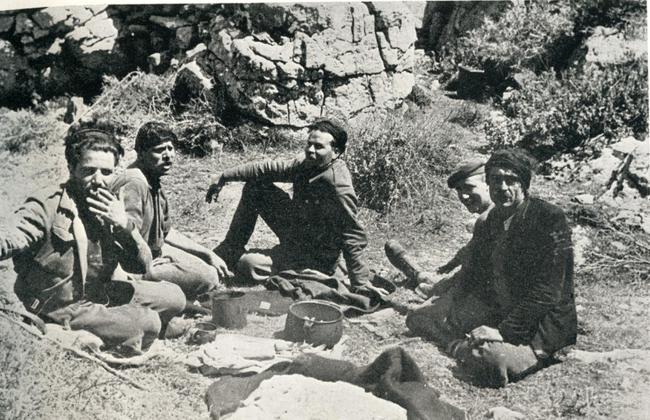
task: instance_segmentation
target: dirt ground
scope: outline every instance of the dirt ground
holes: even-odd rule
[[[416,359],[432,388],[437,390],[449,401],[468,411],[469,418],[482,418],[490,407],[503,406],[520,412],[532,419],[567,418],[650,418],[650,373],[649,358],[587,363],[570,358],[503,389],[480,388],[456,369],[455,364],[432,343],[409,335],[404,322],[405,316],[393,311],[373,332],[359,322],[345,321],[345,333],[349,338],[345,359],[360,364],[371,362],[383,349],[401,345]],[[93,364],[62,352],[1,319],[2,338],[0,345],[0,364],[4,373],[0,381],[0,418],[208,418],[203,396],[212,379],[204,377],[171,360],[157,360],[144,367],[124,369],[125,374],[149,387],[148,391],[137,390]],[[615,279],[607,283],[592,283],[578,267],[576,271],[576,290],[579,320],[579,335],[576,349],[600,352],[618,349],[640,349],[650,354],[650,292],[647,287],[631,286]],[[217,244],[226,231],[239,196],[241,185],[228,184],[215,204],[205,204],[204,197],[210,177],[221,169],[243,161],[263,157],[259,152],[245,157],[240,154],[226,154],[198,159],[179,155],[176,165],[164,183],[173,211],[174,226],[209,247]],[[464,226],[472,220],[458,203],[455,219],[445,221],[443,229],[430,230],[425,218],[412,217],[388,221],[365,209],[360,212],[369,234],[368,256],[373,269],[399,281],[383,254],[383,243],[392,236],[405,243],[424,266],[432,268],[449,258],[470,237]],[[1,155],[0,215],[3,220],[32,190],[67,177],[61,146],[52,146],[47,150],[26,156]],[[245,334],[269,337],[284,327],[284,318],[250,315]],[[252,247],[270,247],[276,242],[272,234],[261,222],[252,241]],[[13,278],[10,261],[0,265],[0,283],[5,290],[11,290]],[[538,193],[551,201],[558,201],[557,189],[539,177]],[[400,287],[394,297],[395,302],[412,305],[417,299],[412,291]],[[182,339],[168,341],[166,345],[180,353],[193,349]],[[130,151],[127,162],[134,157]]]

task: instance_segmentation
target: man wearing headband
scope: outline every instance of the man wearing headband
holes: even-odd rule
[[[26,309],[50,322],[61,324],[73,330],[87,330],[102,339],[106,346],[117,346],[129,354],[138,353],[149,347],[161,331],[161,316],[164,322],[181,311],[185,304],[182,293],[176,285],[142,282],[137,291],[131,282],[114,280],[120,272],[118,264],[131,272],[144,273],[151,262],[151,253],[138,231],[129,223],[122,201],[107,188],[113,177],[117,163],[124,152],[118,141],[109,133],[94,129],[78,130],[75,125],[66,136],[65,151],[70,177],[66,183],[43,191],[29,198],[14,214],[14,223],[0,232],[0,260],[12,256],[17,277],[14,290]],[[114,300],[114,287],[131,292],[127,300],[120,302]],[[157,299],[158,292],[166,295],[166,299]]]
[[[315,269],[330,276],[334,273],[341,252],[345,260],[352,290],[361,293],[387,295],[386,291],[370,284],[370,273],[363,252],[367,244],[366,234],[357,217],[357,198],[353,188],[350,173],[344,161],[340,157],[345,149],[348,137],[343,125],[334,119],[321,119],[311,125],[304,154],[296,159],[288,161],[267,161],[245,164],[224,171],[215,183],[210,186],[206,198],[208,202],[216,200],[225,183],[233,181],[246,182],[240,201],[225,239],[215,250],[228,264],[249,280],[262,281],[274,273],[288,269]],[[246,253],[245,247],[253,232],[258,216],[263,219],[280,240],[280,245],[272,250],[270,254]],[[276,186],[274,182],[293,183],[293,198]]]
[[[147,280],[172,282],[180,286],[189,301],[193,302],[197,297],[208,292],[217,287],[220,279],[230,274],[224,262],[210,250],[188,238],[171,226],[169,204],[161,186],[161,178],[170,172],[175,156],[176,135],[164,123],[148,122],[141,126],[136,136],[135,143],[137,158],[123,173],[117,176],[112,186],[113,191],[122,191],[127,215],[130,221],[146,240],[151,250],[154,260],[150,270],[145,277]]]
[[[448,188],[456,190],[459,199],[469,212],[479,214],[473,226],[473,232],[477,226],[484,222],[489,211],[493,206],[485,180],[485,161],[481,159],[473,159],[460,164],[452,173],[447,180]],[[390,240],[385,245],[385,251],[390,262],[411,280],[418,284],[415,290],[420,296],[427,298],[433,295],[439,296],[446,292],[453,283],[455,276],[433,283],[436,276],[432,273],[423,271],[414,261],[412,257],[408,256],[405,249],[395,240]],[[436,269],[437,274],[447,274],[457,267],[466,263],[471,251],[474,242],[470,241],[467,245],[460,249],[452,259]]]
[[[535,161],[527,152],[517,149],[496,151],[485,165],[486,177],[494,207],[489,213],[484,223],[477,226],[467,267],[463,266],[459,287],[454,288],[453,302],[445,313],[440,313],[433,305],[416,310],[407,316],[407,325],[413,332],[433,339],[445,346],[461,365],[480,374],[493,384],[502,386],[546,366],[552,362],[554,353],[564,347],[576,343],[577,323],[573,289],[573,256],[570,230],[563,211],[554,205],[528,195]]]

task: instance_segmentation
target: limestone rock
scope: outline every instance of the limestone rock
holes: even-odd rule
[[[599,27],[594,28],[593,34],[585,41],[586,54],[585,59],[587,63],[595,63],[606,64],[619,63],[625,60],[627,55],[631,54],[637,57],[647,55],[647,39],[627,39],[622,32],[614,28]]]
[[[148,17],[150,21],[166,29],[175,30],[179,28],[189,26],[190,23],[183,19],[175,17],[161,16],[154,16],[156,15]]]
[[[30,95],[34,90],[36,74],[29,66],[27,60],[23,57],[17,54],[16,50],[12,44],[8,41],[0,39],[0,97],[6,98],[4,102],[16,106],[24,106],[29,103]]]
[[[415,34],[414,18],[402,3],[388,4],[352,3],[250,4],[248,9],[251,25],[249,30],[228,27],[215,21],[211,29],[210,55],[208,72],[223,83],[234,103],[241,111],[269,123],[304,127],[324,113],[331,111],[350,117],[372,106],[395,107],[410,93],[414,83],[413,71]]]
[[[3,33],[8,32],[13,28],[14,22],[14,17],[12,16],[0,16],[0,33]]]
[[[15,28],[14,33],[17,35],[25,34],[29,34],[33,31],[34,27],[34,22],[30,19],[26,13],[21,13],[16,16],[15,21]]]
[[[499,406],[500,407],[495,407],[488,410],[485,417],[488,418],[498,420],[523,420],[526,418],[523,414],[516,411],[511,410],[505,407]]]

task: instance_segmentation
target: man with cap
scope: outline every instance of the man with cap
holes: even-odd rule
[[[386,291],[370,284],[371,275],[363,252],[367,244],[366,234],[357,217],[357,199],[346,163],[340,158],[346,147],[348,136],[343,124],[335,119],[319,119],[311,125],[304,153],[295,159],[285,161],[271,160],[240,165],[223,172],[209,188],[205,200],[209,202],[217,199],[220,191],[227,182],[238,181],[245,182],[241,198],[225,239],[214,251],[248,280],[262,281],[274,273],[288,269],[313,269],[328,275],[334,274],[341,252],[345,260],[352,289],[354,292],[385,295]],[[280,245],[266,253],[246,253],[245,247],[253,232],[259,215],[279,238]],[[274,185],[275,182],[293,183],[293,197]]]
[[[453,303],[443,315],[430,306],[418,309],[407,316],[407,325],[413,332],[435,340],[446,347],[451,355],[457,358],[462,366],[481,374],[493,384],[502,386],[546,366],[553,361],[553,354],[562,348],[576,342],[577,321],[573,289],[573,255],[570,231],[563,211],[554,205],[528,194],[535,161],[527,152],[519,149],[508,149],[495,152],[485,165],[487,183],[494,206],[483,223],[475,230],[469,261],[458,286],[454,288]]]
[[[65,151],[70,176],[66,183],[42,191],[30,197],[14,214],[14,221],[0,232],[0,259],[12,257],[17,275],[14,290],[26,309],[50,322],[55,322],[73,330],[86,330],[101,338],[106,345],[119,348],[128,354],[139,353],[150,346],[161,330],[161,324],[183,310],[185,302],[182,292],[177,286],[167,283],[135,282],[126,280],[118,265],[131,272],[144,273],[151,262],[151,253],[139,232],[130,225],[120,196],[113,195],[108,189],[118,162],[124,151],[118,141],[110,133],[96,129],[81,129],[73,125],[66,136]]]
[[[493,206],[489,193],[487,185],[484,180],[485,173],[484,169],[485,161],[481,159],[472,159],[462,163],[452,172],[447,181],[448,187],[456,190],[459,199],[470,213],[479,214],[473,226],[473,231],[484,222],[489,211]],[[417,282],[416,293],[424,297],[435,295],[439,296],[447,291],[454,282],[456,275],[433,284],[434,274],[422,270],[406,252],[404,248],[395,240],[389,240],[384,247],[389,261],[406,275],[412,281]],[[437,274],[447,274],[457,267],[466,263],[471,251],[473,240],[460,249],[450,261],[437,268]]]
[[[121,191],[129,221],[142,235],[148,243],[154,259],[145,279],[155,281],[166,281],[177,284],[184,292],[189,302],[217,287],[221,278],[230,275],[225,262],[210,250],[190,239],[171,226],[169,204],[161,186],[161,178],[169,173],[175,158],[175,145],[177,138],[173,131],[163,123],[147,122],[140,127],[135,140],[136,160],[121,174],[117,176],[112,186],[113,191]]]

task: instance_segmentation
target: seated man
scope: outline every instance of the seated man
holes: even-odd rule
[[[442,312],[437,307],[438,301],[410,313],[406,320],[408,328],[417,334],[433,339],[446,346],[452,355],[468,368],[478,370],[503,386],[510,380],[516,380],[545,366],[552,360],[551,356],[561,348],[576,343],[577,321],[573,290],[573,256],[570,231],[562,209],[542,200],[528,196],[534,161],[525,151],[515,149],[496,151],[485,165],[490,195],[495,206],[489,213],[485,222],[477,226],[468,262],[457,285],[450,289],[452,303]]]
[[[155,281],[167,281],[179,285],[189,301],[193,302],[199,295],[209,292],[219,284],[219,280],[229,274],[226,264],[210,250],[183,235],[171,226],[168,201],[161,187],[161,177],[166,176],[174,163],[176,135],[162,123],[149,122],[141,126],[136,136],[135,143],[137,158],[123,173],[117,176],[111,189],[123,197],[130,224],[136,228],[146,240],[151,250],[154,261],[145,279]]]
[[[459,200],[472,213],[479,213],[478,217],[474,224],[473,231],[476,231],[478,225],[483,224],[489,211],[493,206],[487,186],[484,181],[484,161],[480,159],[474,159],[463,163],[450,175],[447,181],[448,187],[456,190]],[[435,294],[440,295],[452,285],[457,275],[442,280],[432,285],[435,274],[424,271],[406,254],[406,250],[395,240],[389,240],[384,247],[389,261],[406,275],[408,279],[419,284],[414,291],[423,297],[429,297]],[[473,240],[460,249],[451,260],[437,269],[437,274],[447,274],[457,267],[467,262],[473,245]]]
[[[363,252],[367,244],[366,235],[357,217],[357,199],[346,164],[340,157],[346,147],[347,133],[341,124],[332,119],[322,119],[311,125],[304,156],[288,161],[266,161],[241,165],[224,171],[215,183],[210,186],[206,198],[208,202],[215,200],[227,181],[245,181],[242,196],[225,239],[215,250],[231,267],[237,266],[239,272],[250,279],[260,281],[277,272],[288,269],[314,269],[329,275],[334,274],[340,254],[343,253],[353,292],[387,295],[386,291],[370,284],[371,275],[365,260]],[[264,220],[280,240],[280,245],[269,254],[245,254],[245,246],[253,233],[258,215]],[[273,182],[293,182],[293,198],[273,184]]]
[[[0,260],[13,256],[16,274],[15,292],[27,309],[48,321],[60,324],[75,330],[86,330],[100,337],[106,345],[120,347],[130,353],[137,353],[149,347],[161,330],[161,317],[167,320],[183,310],[185,302],[182,292],[177,286],[167,283],[134,282],[111,280],[120,263],[127,270],[143,273],[151,263],[151,253],[138,231],[129,226],[123,203],[107,189],[123,151],[118,141],[110,133],[93,129],[77,130],[72,128],[66,137],[65,154],[70,174],[68,182],[31,197],[14,213],[15,223],[6,227],[0,235]],[[115,302],[115,297],[125,297],[124,290],[128,296],[123,302]]]

